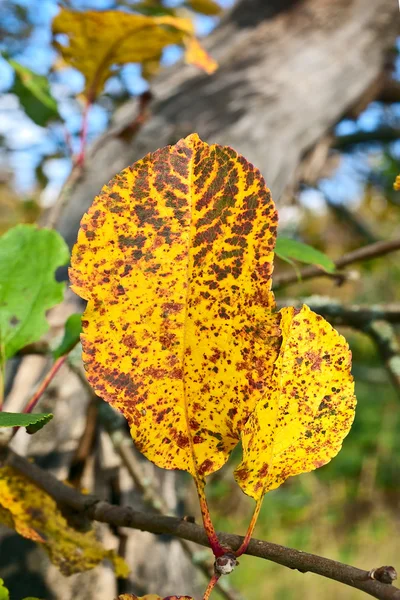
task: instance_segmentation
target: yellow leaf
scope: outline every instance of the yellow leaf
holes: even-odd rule
[[[399,191],[400,191],[400,176],[399,174],[396,178],[394,185],[393,183],[394,190]]]
[[[211,16],[218,15],[222,12],[222,7],[212,0],[187,0],[186,4],[193,10],[197,12],[202,14]]]
[[[320,316],[312,312],[306,305],[299,311],[293,308],[285,308],[280,311],[281,315],[282,344],[273,375],[271,390],[258,404],[242,431],[243,460],[235,472],[235,479],[245,493],[258,500],[268,491],[279,487],[288,477],[312,470],[326,464],[338,453],[354,419],[355,401],[353,380],[350,373],[351,353],[345,340]]]
[[[130,424],[132,436],[139,450],[161,468],[186,470],[199,480],[221,467],[238,441],[241,429],[267,388],[277,352],[278,316],[270,314],[275,302],[270,288],[277,216],[270,194],[259,171],[229,147],[209,146],[194,135],[147,156],[119,174],[104,188],[82,220],[77,243],[73,249],[71,276],[74,291],[88,301],[83,320],[83,355],[88,379],[98,395],[123,412]]]
[[[47,552],[51,560],[61,571],[66,576],[93,568],[102,560],[106,558],[113,563],[117,575],[124,577],[128,576],[129,570],[124,560],[112,550],[107,550],[97,541],[93,531],[82,533],[71,528],[58,509],[56,503],[51,497],[29,480],[10,467],[2,467],[0,471],[0,522],[7,526],[12,527],[22,536],[40,543]]]
[[[206,73],[211,74],[216,70],[218,66],[216,62],[204,49],[196,38],[192,37],[187,37],[185,43],[186,48],[185,53],[185,59],[187,63],[192,64],[201,69],[205,71]]]
[[[55,39],[53,41],[54,46],[60,53],[65,63],[79,70],[85,76],[85,87],[84,94],[91,103],[102,90],[105,82],[113,73],[113,68],[131,62],[144,63],[157,60],[166,46],[172,44],[183,44],[186,39],[194,36],[193,24],[189,19],[170,16],[149,16],[127,13],[115,10],[78,12],[63,8],[53,21],[53,36],[63,34],[68,36],[68,44],[64,45]]]

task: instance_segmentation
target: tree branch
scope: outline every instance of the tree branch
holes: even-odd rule
[[[367,306],[359,305],[346,306],[335,300],[326,297],[313,296],[301,300],[287,299],[278,303],[278,307],[287,306],[301,307],[303,303],[307,304],[312,310],[325,318],[331,323],[336,326],[340,325],[352,327],[360,330],[369,336],[375,344],[395,389],[396,393],[400,398],[400,347],[393,329],[392,324],[400,324],[400,303],[396,303],[384,305]]]
[[[94,496],[81,494],[76,490],[60,482],[50,474],[8,449],[4,449],[2,463],[13,467],[29,478],[47,492],[60,504],[73,510],[90,519],[110,524],[119,527],[128,527],[157,534],[168,534],[194,542],[204,546],[209,546],[207,535],[202,527],[179,518],[136,511],[129,507],[116,506],[100,500]],[[381,600],[400,600],[400,590],[389,584],[382,583],[371,578],[371,571],[366,571],[329,559],[264,541],[252,539],[248,547],[247,554],[275,562],[289,568],[304,572],[312,572],[348,585]],[[218,533],[222,544],[235,550],[241,545],[244,537],[232,534]]]
[[[383,361],[397,394],[400,399],[400,347],[392,326],[387,320],[372,320],[364,329],[365,333],[367,333],[375,343]]]
[[[336,326],[347,326],[362,329],[374,321],[382,321],[395,324],[400,323],[400,303],[396,303],[379,305],[353,305],[347,306],[334,299],[327,297],[314,295],[309,297],[299,299],[291,298],[287,298],[277,302],[278,308],[289,306],[293,306],[300,309],[304,303],[308,306],[315,312],[326,318],[329,322]]]
[[[351,134],[337,136],[333,142],[332,147],[343,152],[348,152],[353,150],[355,146],[360,144],[383,143],[388,143],[396,141],[400,138],[400,129],[386,126],[377,128],[371,131],[357,131]]]
[[[400,238],[395,240],[385,241],[381,241],[361,247],[344,255],[340,258],[334,261],[336,268],[339,269],[354,263],[369,260],[380,257],[393,252],[400,250]],[[301,281],[321,276],[335,278],[341,275],[337,273],[330,274],[319,267],[315,265],[303,268],[300,272]],[[298,283],[299,279],[296,273],[292,272],[288,272],[275,276],[273,288],[275,290],[292,283]]]

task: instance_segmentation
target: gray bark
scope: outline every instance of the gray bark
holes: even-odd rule
[[[242,0],[228,13],[219,27],[206,41],[205,46],[219,64],[219,69],[211,76],[204,75],[193,67],[181,64],[163,73],[152,87],[155,98],[152,107],[153,116],[132,141],[118,135],[134,118],[136,107],[135,101],[128,102],[116,115],[111,129],[96,143],[89,156],[85,175],[60,221],[59,228],[71,245],[74,241],[80,218],[102,186],[117,172],[147,153],[167,144],[175,143],[179,138],[195,131],[206,141],[230,145],[243,154],[261,170],[276,201],[293,178],[300,160],[351,108],[376,81],[383,71],[388,49],[393,47],[400,25],[397,1],[390,0]]]

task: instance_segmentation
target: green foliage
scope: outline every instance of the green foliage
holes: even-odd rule
[[[56,101],[51,94],[49,83],[47,77],[39,75],[12,59],[5,57],[11,67],[13,67],[15,74],[14,86],[9,90],[16,95],[27,115],[39,126],[45,127],[51,119],[60,119]]]
[[[0,600],[9,600],[10,598],[8,589],[5,587],[3,579],[0,578]],[[39,600],[38,598],[34,597],[27,597],[22,600]]]
[[[296,240],[281,236],[278,236],[275,248],[276,255],[283,260],[290,263],[294,260],[308,264],[317,265],[329,273],[334,273],[336,268],[334,263],[327,255],[312,247]]]
[[[9,594],[8,589],[4,586],[4,582],[3,579],[0,578],[0,600],[9,600]]]
[[[64,283],[56,283],[54,277],[55,270],[68,262],[69,252],[66,244],[57,232],[46,229],[40,229],[30,225],[18,225],[5,233],[0,240],[0,367],[23,347],[38,340],[49,329],[45,316],[46,311],[63,300]]]
[[[82,316],[79,312],[74,314],[70,315],[65,324],[65,329],[63,338],[60,344],[53,352],[53,357],[56,359],[68,353],[79,341],[82,330],[81,318]]]
[[[49,413],[39,413],[33,414],[0,412],[0,427],[25,427],[28,433],[32,434],[37,432],[53,418],[53,414]]]
[[[187,0],[184,5],[198,13],[210,16],[217,16],[222,12],[222,8],[218,4],[218,3],[213,0]]]

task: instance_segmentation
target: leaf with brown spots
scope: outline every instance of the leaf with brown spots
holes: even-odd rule
[[[293,308],[285,308],[280,311],[281,317],[282,344],[275,366],[270,390],[257,405],[242,431],[243,460],[235,472],[235,479],[245,493],[258,500],[268,491],[279,487],[288,477],[313,470],[328,463],[340,450],[344,437],[348,434],[354,418],[355,405],[354,384],[350,371],[351,353],[345,340],[333,327],[320,316],[312,312],[306,305],[299,311]]]
[[[209,146],[194,134],[172,146],[158,150],[121,172],[104,188],[82,220],[77,243],[74,248],[70,273],[74,291],[89,302],[83,318],[83,354],[88,379],[97,394],[122,411],[130,424],[132,436],[139,450],[161,468],[187,470],[199,481],[222,466],[239,439],[240,431],[259,400],[266,392],[277,353],[278,317],[272,314],[274,299],[270,289],[277,216],[270,194],[259,171],[229,147]]]
[[[100,92],[108,78],[115,73],[115,66],[119,67],[127,63],[141,63],[146,65],[150,63],[159,62],[164,48],[172,44],[186,45],[194,38],[194,28],[190,19],[167,15],[151,16],[132,14],[116,10],[100,11],[75,11],[62,8],[53,21],[53,44],[59,52],[66,64],[79,70],[85,76],[85,85],[84,94],[89,102],[93,102]],[[213,61],[200,46],[196,52],[187,53],[187,59],[209,72]],[[68,36],[67,45],[57,39],[60,34]]]
[[[113,564],[117,575],[123,577],[128,576],[129,570],[124,560],[112,550],[106,550],[97,540],[94,531],[80,532],[69,526],[66,520],[58,509],[55,501],[41,489],[28,479],[10,467],[2,467],[0,471],[0,521],[5,525],[13,528],[22,536],[37,542],[45,549],[51,560],[65,576],[91,569],[104,559],[110,560]]]

